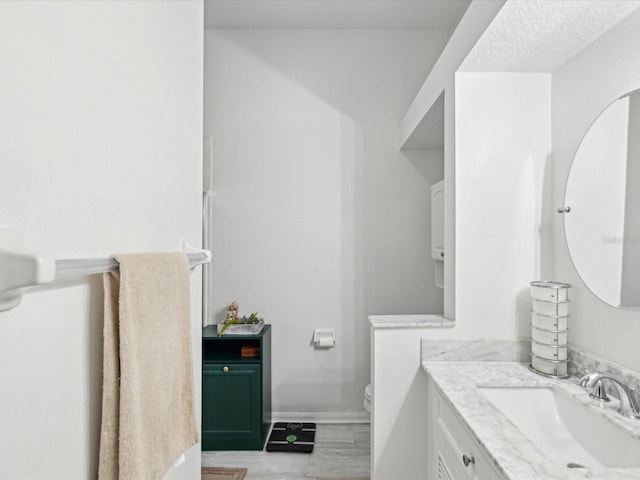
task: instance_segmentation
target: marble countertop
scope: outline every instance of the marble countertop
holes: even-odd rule
[[[487,342],[474,342],[423,340],[422,346],[423,358],[423,367],[431,377],[447,402],[457,414],[500,471],[508,478],[514,480],[568,480],[581,479],[604,480],[621,480],[640,479],[640,468],[626,469],[609,468],[600,470],[563,468],[553,463],[509,420],[476,388],[480,386],[553,386],[561,389],[582,404],[595,409],[607,419],[636,438],[640,438],[640,421],[626,419],[616,412],[614,406],[598,407],[582,388],[577,385],[576,380],[560,380],[543,377],[529,370],[528,363],[521,362],[522,348],[512,348],[509,352],[493,349],[494,356],[487,354],[493,347]],[[485,352],[483,361],[473,361],[474,353]]]
[[[414,315],[370,315],[368,318],[372,327],[377,329],[410,328],[454,328],[455,322],[446,318],[442,315],[438,314],[416,314]]]

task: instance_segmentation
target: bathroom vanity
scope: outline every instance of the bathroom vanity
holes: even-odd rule
[[[476,357],[464,354],[464,341],[452,341],[456,355],[442,354],[442,345],[435,347],[435,341],[423,340],[423,367],[428,376],[427,416],[429,421],[427,447],[429,468],[426,478],[444,480],[484,479],[489,480],[564,480],[583,479],[614,480],[640,479],[640,421],[626,418],[616,411],[616,401],[601,407],[576,381],[547,378],[529,371],[528,362],[505,361],[504,348],[487,347],[484,352],[500,352],[498,357],[487,354]],[[482,346],[483,341],[465,342],[472,347]]]

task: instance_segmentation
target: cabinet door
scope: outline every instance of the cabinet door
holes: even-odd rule
[[[254,364],[204,364],[203,369],[203,386],[202,427],[203,449],[227,450],[232,449],[261,449],[261,401],[262,397],[261,386],[260,365]]]
[[[459,448],[440,419],[435,426],[435,453],[434,460],[437,461],[437,480],[471,480],[471,476],[469,472],[465,471],[462,466],[461,460],[461,454]]]
[[[454,476],[451,474],[450,470],[442,456],[438,455],[438,461],[437,468],[438,480],[455,480]]]

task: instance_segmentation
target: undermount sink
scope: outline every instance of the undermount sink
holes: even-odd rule
[[[631,436],[591,408],[580,403],[568,394],[555,387],[478,387],[478,391],[486,397],[535,445],[553,462],[562,467],[599,469],[604,468],[640,468],[640,440]]]

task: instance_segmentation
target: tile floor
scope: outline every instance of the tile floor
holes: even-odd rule
[[[370,464],[370,426],[366,424],[317,424],[314,450],[311,454],[256,451],[222,451],[202,452],[202,466],[237,467],[247,467],[246,480],[369,480]]]

